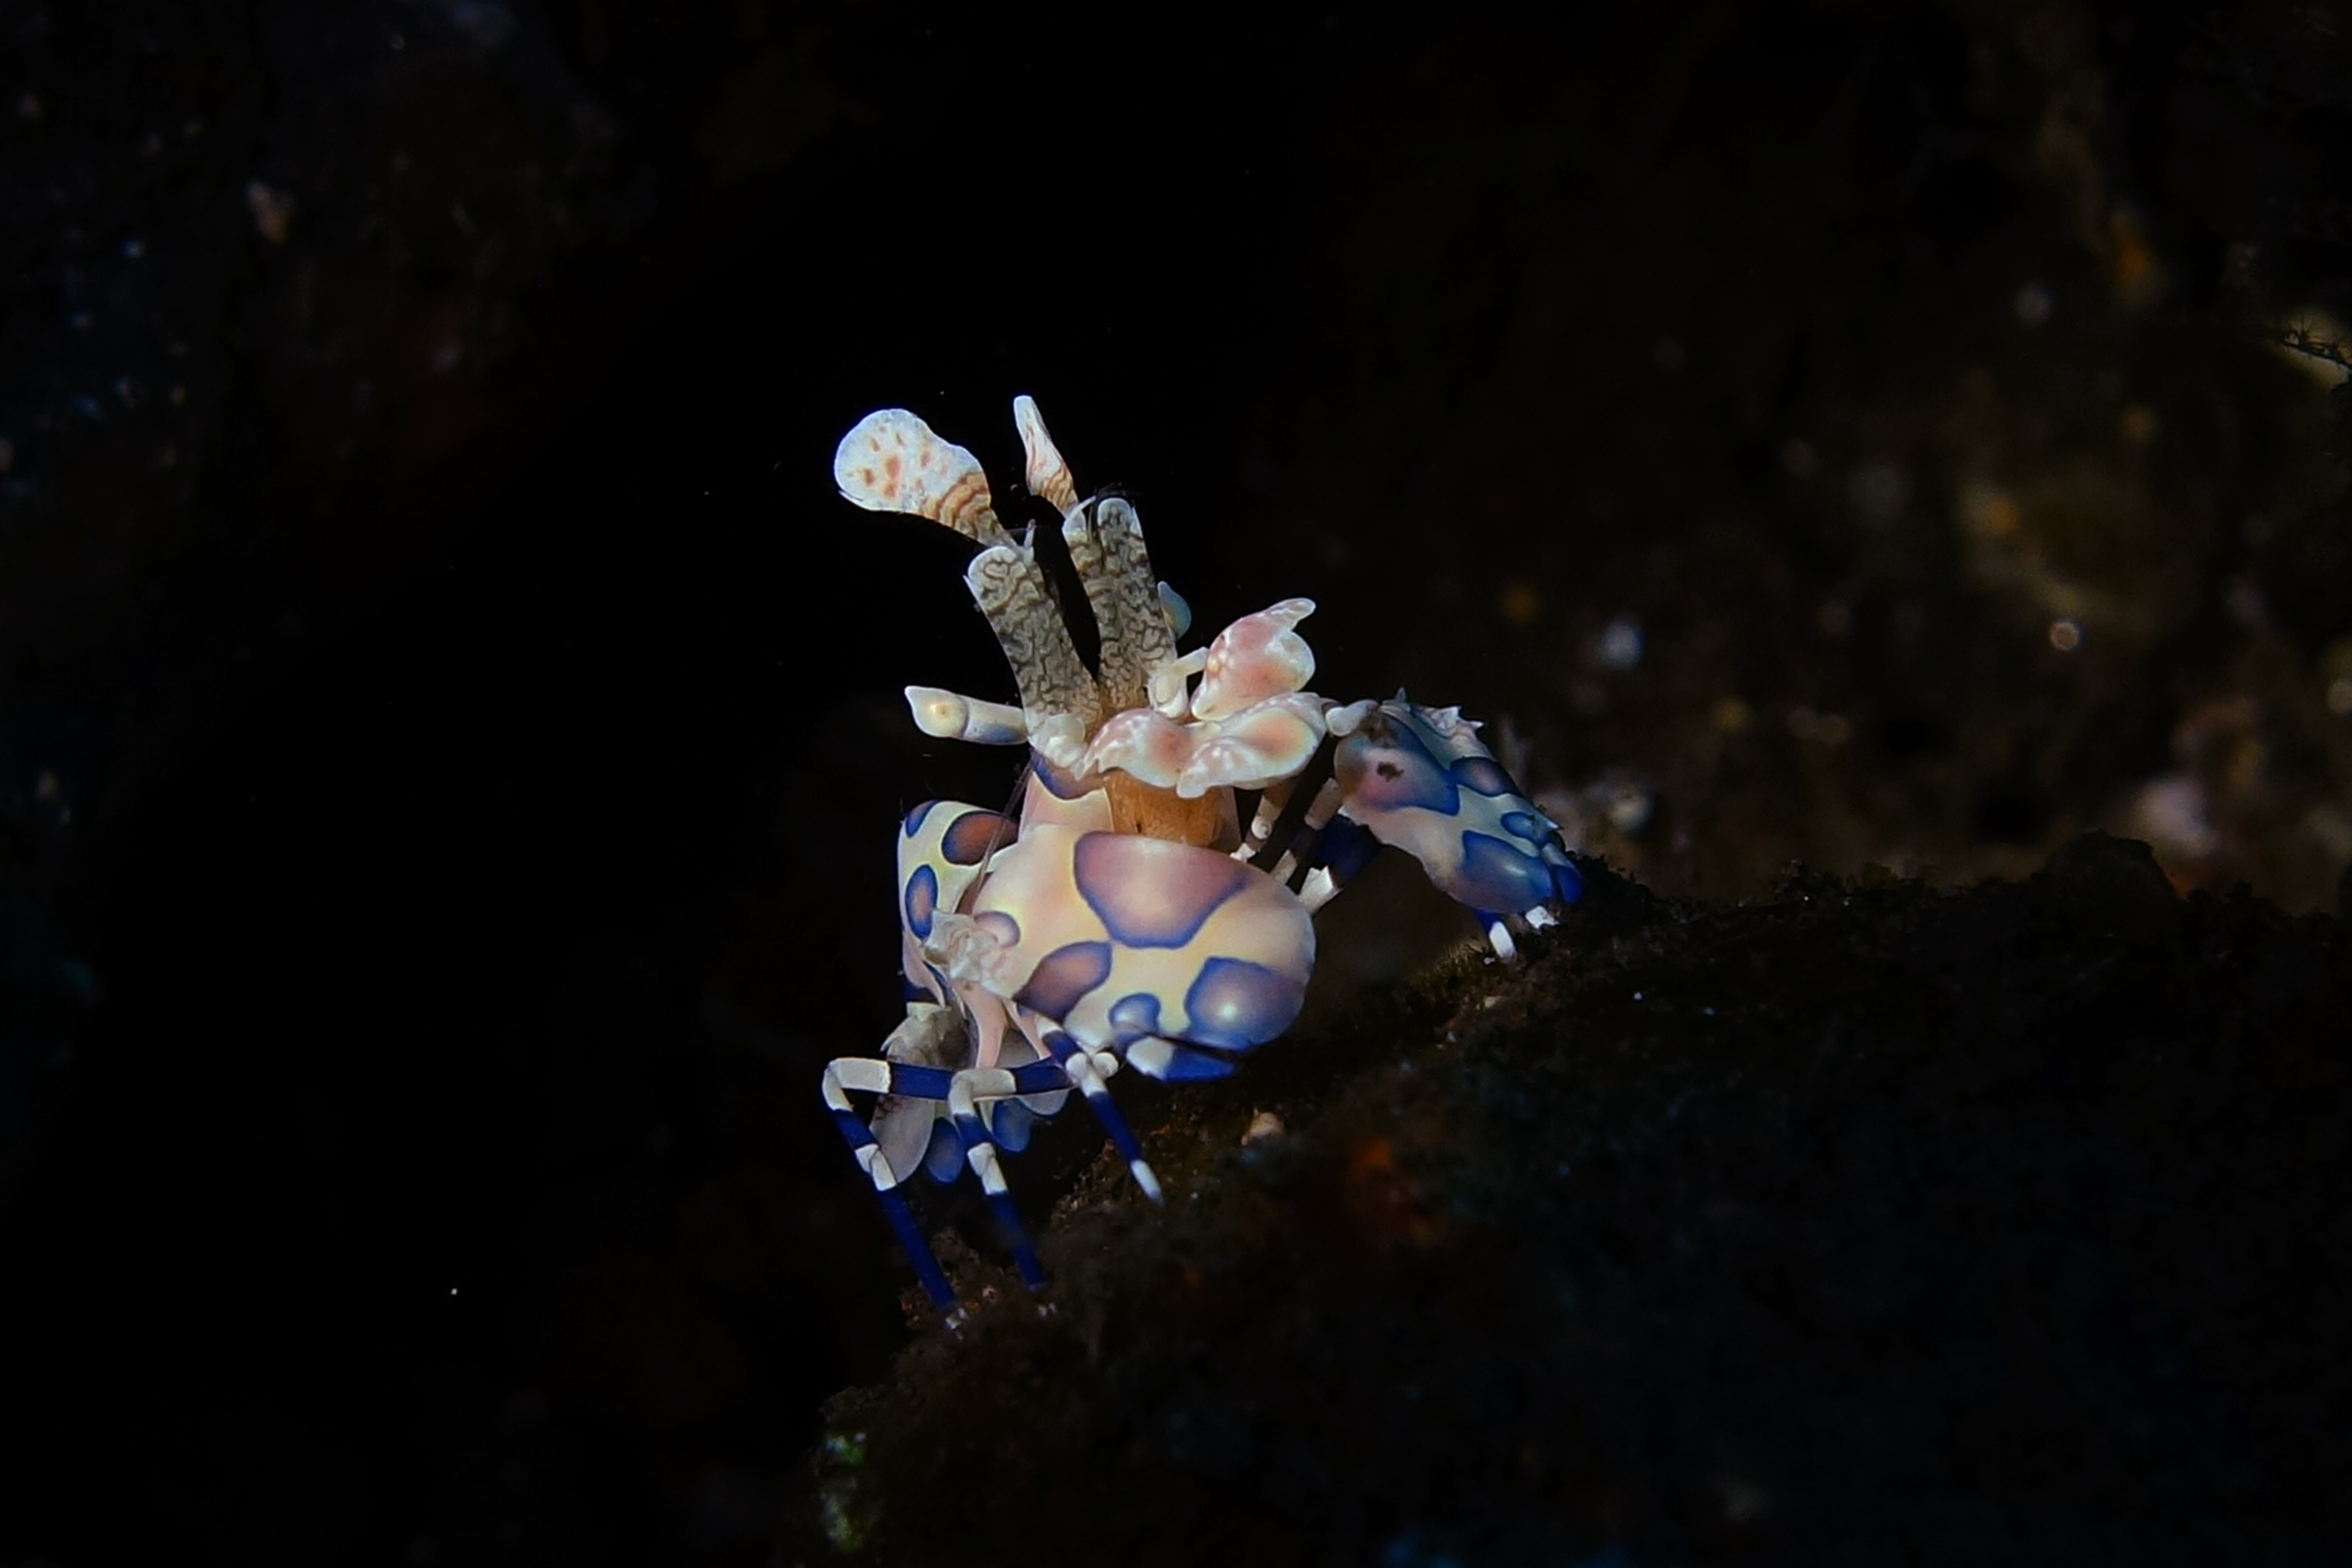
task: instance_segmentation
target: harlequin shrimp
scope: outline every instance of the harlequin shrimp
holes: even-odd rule
[[[1016,812],[932,800],[908,813],[898,835],[898,882],[908,1015],[874,1057],[843,1057],[825,1068],[822,1093],[932,1301],[951,1308],[955,1296],[900,1188],[919,1167],[940,1181],[976,1175],[1031,1289],[1044,1280],[1006,1187],[1003,1155],[1025,1147],[1032,1121],[1082,1097],[1144,1194],[1158,1202],[1161,1186],[1108,1089],[1123,1068],[1175,1082],[1223,1078],[1246,1052],[1283,1034],[1299,1012],[1317,947],[1311,917],[1386,843],[1414,856],[1437,887],[1474,911],[1497,955],[1513,957],[1516,935],[1549,925],[1581,888],[1554,824],[1519,791],[1456,710],[1422,708],[1404,697],[1338,704],[1307,689],[1316,660],[1297,628],[1316,606],[1295,597],[1240,619],[1192,652],[1178,652],[1190,612],[1153,574],[1135,508],[1115,493],[1082,499],[1033,401],[1013,400],[1029,493],[1053,506],[1097,634],[1098,656],[1089,668],[1060,612],[1029,533],[1016,540],[999,521],[982,465],[905,409],[868,414],[839,443],[834,473],[844,498],[868,510],[909,513],[947,526],[977,544],[965,583],[1013,669],[1017,706],[919,686],[905,692],[915,724],[929,737],[1030,749]],[[1245,830],[1236,797],[1255,796]],[[877,1097],[862,1116],[850,1096]]]

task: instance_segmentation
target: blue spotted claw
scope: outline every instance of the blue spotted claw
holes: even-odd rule
[[[1581,878],[1568,856],[1556,824],[1523,795],[1456,709],[1433,710],[1412,703],[1401,689],[1395,699],[1334,709],[1327,721],[1339,740],[1333,759],[1340,816],[1416,858],[1435,887],[1472,910],[1500,957],[1515,956],[1512,931],[1545,928],[1582,894]]]

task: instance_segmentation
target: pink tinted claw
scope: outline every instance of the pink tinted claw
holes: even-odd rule
[[[1310,647],[1294,628],[1316,609],[1312,600],[1295,597],[1236,621],[1213,639],[1207,651],[1202,679],[1191,702],[1193,716],[1208,721],[1228,717],[1268,698],[1302,691],[1313,674],[1316,663]]]

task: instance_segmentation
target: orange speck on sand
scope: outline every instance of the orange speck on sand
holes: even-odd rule
[[[2110,216],[2111,283],[2118,300],[2127,309],[2139,309],[2154,302],[2164,291],[2167,281],[2166,272],[2136,214],[2123,207]]]
[[[1984,531],[1993,538],[2007,538],[2017,534],[2022,523],[2022,509],[2013,498],[2004,493],[1998,493],[1987,499],[1981,509],[1980,522]]]
[[[1434,1218],[1422,1211],[1414,1184],[1398,1166],[1391,1140],[1370,1136],[1352,1146],[1345,1163],[1347,1186],[1344,1202],[1360,1234],[1378,1244],[1428,1245],[1436,1239],[1442,1227]]]

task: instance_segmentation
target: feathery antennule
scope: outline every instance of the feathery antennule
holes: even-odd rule
[[[984,471],[972,453],[939,437],[920,417],[904,409],[880,409],[864,417],[845,436],[836,449],[833,472],[843,497],[865,510],[913,514],[939,522],[984,546],[1010,544],[1010,538],[993,512],[992,498]]]
[[[1032,492],[1045,498],[1063,512],[1062,533],[1097,625],[1099,649],[1097,670],[1103,707],[1110,712],[1144,703],[1149,672],[1174,654],[1174,639],[1133,507],[1118,497],[1106,497],[1081,507],[1068,467],[1052,440],[1034,401],[1024,395],[1014,399],[1015,418],[1026,455],[1026,481]]]
[[[1124,499],[1109,495],[1066,520],[1063,530],[1076,561],[1080,555],[1079,531],[1087,531],[1087,565],[1081,569],[1087,596],[1101,633],[1101,673],[1107,706],[1114,711],[1145,704],[1150,672],[1175,658],[1174,636],[1153,574],[1138,513]]]
[[[1072,766],[1102,716],[1097,688],[1080,658],[1030,548],[1007,542],[977,553],[967,571],[966,584],[1013,668],[1032,742],[1058,766]]]

